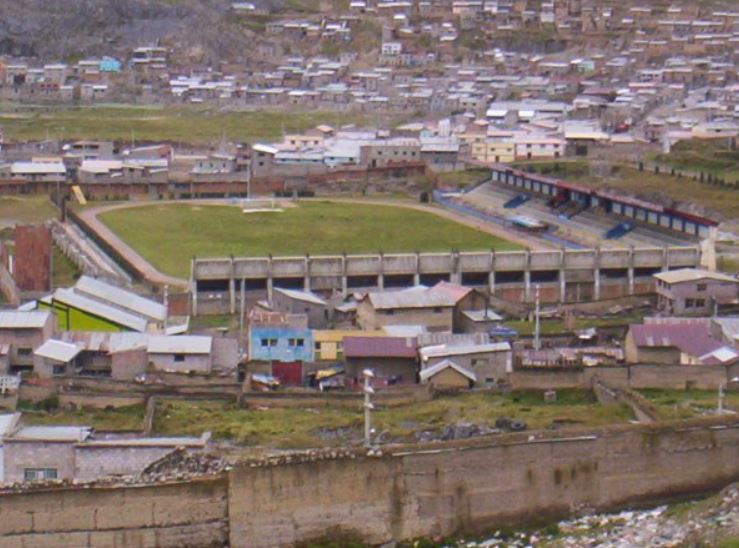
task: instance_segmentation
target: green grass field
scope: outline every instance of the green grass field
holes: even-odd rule
[[[0,227],[8,227],[16,224],[41,223],[58,215],[57,210],[46,195],[32,196],[4,196],[0,197]]]
[[[162,272],[181,277],[189,276],[190,257],[265,256],[271,253],[275,256],[375,252],[448,251],[452,249],[469,250],[504,250],[519,249],[517,245],[482,232],[426,212],[401,207],[361,204],[316,202],[301,202],[299,206],[278,212],[244,214],[239,207],[184,204],[163,204],[113,210],[102,213],[98,218]]]
[[[300,111],[278,110],[267,110],[227,112],[199,107],[171,107],[109,106],[87,107],[30,107],[13,105],[11,113],[7,107],[0,111],[0,126],[5,130],[5,138],[11,140],[26,140],[52,138],[63,139],[91,139],[112,140],[128,142],[160,140],[199,144],[220,142],[223,138],[249,142],[279,139],[283,133],[302,131],[323,123],[337,126],[349,124],[366,125],[380,122],[367,115],[332,112],[305,109]]]
[[[167,400],[158,403],[153,430],[160,435],[199,435],[204,430],[211,431],[216,439],[225,439],[249,446],[259,445],[284,448],[302,448],[345,444],[349,440],[357,443],[361,438],[363,416],[360,406],[356,410],[333,408],[309,409],[293,408],[283,409],[249,410],[221,401],[191,401]],[[414,439],[414,431],[435,430],[463,421],[493,426],[497,418],[506,417],[525,421],[531,429],[541,429],[556,423],[568,426],[603,426],[608,424],[623,423],[633,418],[630,409],[621,405],[600,406],[591,392],[579,390],[558,390],[558,401],[551,404],[545,404],[541,391],[517,391],[509,394],[471,393],[442,397],[426,402],[393,408],[381,409],[373,413],[373,420],[378,432],[386,431],[394,441],[410,441]],[[341,430],[341,435],[330,434]]]

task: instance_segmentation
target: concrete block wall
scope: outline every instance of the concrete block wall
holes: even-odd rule
[[[177,548],[188,547],[221,547],[228,541],[227,506],[227,487],[224,478],[219,478],[167,485],[136,487],[89,488],[71,487],[71,488],[0,494],[0,548],[79,546],[117,546]]]
[[[173,451],[173,447],[119,447],[82,445],[75,448],[75,455],[76,477],[81,481],[90,481],[109,475],[135,475],[151,464]]]
[[[422,536],[481,533],[497,527],[563,517],[582,507],[606,510],[637,503],[652,502],[716,489],[739,478],[739,423],[696,426],[678,429],[659,426],[614,428],[549,439],[528,439],[528,434],[496,444],[463,446],[438,445],[376,458],[358,458],[271,467],[239,468],[230,473],[229,515],[231,522],[231,546],[254,548],[284,546],[344,533],[374,544]]]

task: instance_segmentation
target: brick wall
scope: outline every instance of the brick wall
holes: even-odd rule
[[[50,228],[42,225],[18,225],[15,229],[15,257],[13,274],[19,289],[23,291],[36,292],[47,291],[51,290],[51,273],[52,239]]]

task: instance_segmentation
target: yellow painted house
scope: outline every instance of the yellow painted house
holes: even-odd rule
[[[367,337],[374,337],[387,336],[383,330],[376,330],[368,331],[353,329],[347,329],[345,330],[313,330],[314,356],[314,361],[335,361],[343,359],[343,341],[345,337],[354,337],[358,336]]]

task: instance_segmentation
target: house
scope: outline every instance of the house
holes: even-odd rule
[[[236,343],[232,339],[193,335],[170,336],[132,332],[63,332],[57,339],[49,339],[34,352],[34,371],[39,377],[46,378],[54,376],[74,375],[102,377],[108,377],[118,380],[132,380],[149,369],[175,373],[193,373],[210,374],[214,368],[228,370],[234,368],[239,357],[231,350],[229,342]]]
[[[7,356],[7,362],[9,369],[2,371],[3,374],[12,373],[29,372],[33,370],[34,362],[33,354],[45,341],[54,335],[54,315],[47,311],[0,311],[0,345]]]
[[[477,381],[487,384],[495,384],[507,381],[508,377],[512,371],[512,350],[509,342],[496,342],[480,344],[472,343],[467,344],[461,343],[452,343],[423,347],[419,349],[419,355],[422,371],[445,360],[451,360],[457,365],[475,374]]]
[[[293,315],[276,312],[254,309],[249,313],[248,324],[248,357],[250,361],[258,361],[271,363],[300,364],[313,361],[313,348],[312,331],[307,326],[307,317],[303,315]],[[301,374],[293,373],[297,376],[292,381],[303,379]]]
[[[321,329],[326,328],[329,322],[329,312],[328,303],[320,297],[309,291],[304,291],[279,288],[274,288],[272,293],[271,306],[274,311],[284,314],[304,314],[307,316],[308,326],[311,329]]]
[[[164,332],[168,314],[165,305],[116,286],[88,276],[82,276],[72,288],[59,288],[50,296],[39,301],[39,308],[54,311],[57,317],[59,330],[67,331],[119,331]]]
[[[477,381],[477,377],[474,372],[461,366],[449,359],[445,359],[431,366],[421,370],[419,374],[421,384],[429,384],[434,388],[438,390],[456,390],[472,388]]]
[[[359,336],[366,337],[376,337],[387,336],[383,330],[371,331],[360,331],[356,329],[333,329],[331,330],[313,330],[313,334],[314,352],[313,361],[343,361],[344,355],[344,339],[347,337]]]
[[[146,349],[150,366],[157,370],[188,373],[195,372],[206,374],[211,373],[213,364],[213,339],[209,336],[181,335],[177,336],[151,335],[147,337]]]
[[[718,364],[729,365],[739,361],[739,354],[732,345],[727,345],[720,339],[713,336],[711,330],[711,320],[707,318],[647,318],[643,324],[635,324],[630,326],[624,342],[624,352],[627,363],[663,364],[668,365],[689,365]]]
[[[439,291],[421,286],[399,291],[385,292],[371,292],[359,301],[357,307],[357,322],[362,329],[371,330],[377,329],[390,325],[423,325],[430,331],[452,331],[455,307],[457,300],[447,292]]]
[[[165,457],[177,449],[187,451],[203,451],[210,441],[210,433],[206,432],[199,437],[185,437],[163,438],[98,435],[89,426],[24,426],[16,414],[11,421],[3,420],[4,416],[0,416],[0,425],[7,422],[11,423],[2,439],[2,465],[4,483],[29,482],[40,482],[52,480],[88,481],[113,476],[138,476],[149,465]]]
[[[357,336],[344,338],[343,344],[345,371],[346,377],[356,384],[360,381],[364,369],[371,369],[379,381],[388,383],[392,382],[415,383],[417,375],[417,342],[415,338],[409,337],[375,337]]]
[[[670,271],[654,274],[658,299],[658,309],[670,315],[707,315],[712,314],[718,304],[736,301],[739,296],[739,280],[726,274],[691,268]]]

